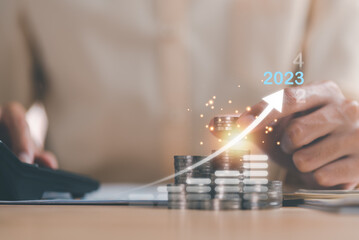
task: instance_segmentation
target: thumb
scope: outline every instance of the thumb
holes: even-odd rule
[[[34,144],[31,137],[29,128],[25,116],[26,112],[24,108],[20,104],[16,103],[11,103],[6,105],[2,110],[1,118],[0,120],[8,131],[11,143],[12,151],[19,157],[20,161],[31,164],[34,162],[35,145]]]
[[[54,169],[57,169],[58,167],[58,163],[56,158],[55,155],[50,152],[46,151],[42,151],[44,152],[36,153],[35,156],[35,162],[42,166],[47,167]]]

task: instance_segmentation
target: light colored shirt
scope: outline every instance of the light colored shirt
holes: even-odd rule
[[[262,80],[265,71],[295,71],[297,66],[293,62],[298,53],[303,52],[305,82],[328,80],[336,81],[347,91],[355,95],[359,89],[359,6],[357,0],[262,0],[108,0],[104,1],[94,0],[0,0],[0,104],[12,100],[19,101],[29,107],[39,95],[39,85],[49,120],[47,145],[58,157],[62,168],[100,178],[105,181],[151,181],[173,172],[173,155],[186,154],[208,154],[219,146],[216,139],[210,135],[205,126],[214,115],[244,111],[246,106],[253,105],[267,94],[283,86],[264,86]],[[204,106],[215,95],[214,109]]]

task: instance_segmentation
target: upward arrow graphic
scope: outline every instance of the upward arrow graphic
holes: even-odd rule
[[[174,174],[158,180],[142,186],[137,187],[129,191],[130,192],[152,186],[165,181],[169,180],[192,170],[213,159],[232,147],[239,142],[246,136],[266,118],[273,109],[275,109],[280,112],[282,111],[283,100],[284,94],[284,90],[279,90],[281,91],[276,92],[265,97],[262,99],[268,104],[266,107],[258,117],[244,130],[237,136],[230,141],[224,146],[215,152],[189,167],[178,172]]]

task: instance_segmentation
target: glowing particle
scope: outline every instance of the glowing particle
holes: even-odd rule
[[[266,126],[265,129],[268,129],[268,126]]]
[[[274,122],[277,122],[278,120],[279,119],[274,119]]]
[[[214,106],[211,106],[211,109],[214,109]]]
[[[222,139],[218,139],[218,142],[222,142]]]
[[[247,112],[251,111],[251,107],[249,106],[247,106],[246,109],[246,111],[249,111]]]
[[[232,102],[232,100],[229,100],[228,103],[231,104]]]
[[[235,110],[235,113],[238,114],[240,112],[237,110]]]
[[[220,118],[219,117],[218,122],[221,122],[223,120]]]
[[[231,136],[231,133],[228,133],[228,136]]]
[[[203,118],[205,116],[202,114],[200,114],[200,117]]]
[[[255,119],[259,118],[257,117],[259,116],[255,116]]]
[[[247,136],[245,136],[245,139],[247,139]]]
[[[210,125],[205,125],[205,128],[208,128],[209,126]]]
[[[213,96],[213,99],[216,99],[216,96]]]
[[[203,142],[201,140],[200,145],[203,145]]]
[[[205,105],[207,108],[209,104],[207,103]]]
[[[190,110],[188,107],[187,111],[189,112]]]
[[[266,141],[262,141],[263,145],[265,142]]]
[[[240,88],[240,85],[236,86],[239,88]]]
[[[268,131],[265,131],[265,134],[268,134]]]
[[[264,82],[264,80],[261,80],[261,82]]]
[[[240,126],[241,125],[237,124],[237,128],[240,128]]]
[[[209,103],[211,105],[213,105],[214,101],[213,100],[209,100],[208,104]]]
[[[214,131],[214,127],[212,125],[210,128],[210,131]]]
[[[277,145],[280,145],[280,141],[277,141]]]
[[[223,108],[220,108],[221,111],[223,111]]]
[[[273,131],[273,128],[272,127],[268,127],[268,131],[271,132]]]

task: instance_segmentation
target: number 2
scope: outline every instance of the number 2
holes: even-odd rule
[[[285,82],[286,85],[293,85],[294,84],[291,80],[293,77],[293,73],[292,72],[289,72],[285,73],[286,78],[289,73],[290,76]]]
[[[304,89],[296,89],[295,93],[296,97],[296,102],[299,103],[306,103],[306,93]]]
[[[272,78],[272,73],[270,72],[266,72],[265,71],[264,76],[269,75],[269,76],[264,82],[265,85],[273,85],[271,84],[273,83],[268,81]]]

